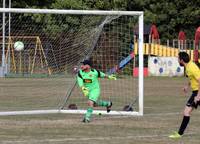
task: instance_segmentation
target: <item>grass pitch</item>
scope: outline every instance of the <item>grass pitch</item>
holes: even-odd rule
[[[190,123],[183,137],[179,140],[172,140],[167,137],[173,131],[178,129],[182,120],[182,113],[187,97],[185,97],[181,89],[187,82],[186,78],[172,78],[150,77],[144,79],[144,116],[138,117],[116,116],[106,116],[102,115],[100,116],[94,115],[92,123],[87,124],[81,123],[82,115],[57,114],[24,116],[6,116],[0,117],[0,143],[5,144],[79,144],[186,144],[190,143],[195,144],[199,144],[200,139],[199,135],[200,131],[199,120],[200,122],[200,114],[199,110],[195,110],[192,114]],[[17,100],[16,97],[11,96],[14,91],[5,89],[9,84],[7,83],[13,84],[17,79],[7,79],[5,84],[5,79],[1,79],[1,95],[0,109],[5,110],[6,106],[5,102],[10,105],[9,101]],[[26,92],[30,97],[38,95],[35,93],[28,93],[28,90],[25,89],[14,95],[19,95]],[[56,93],[64,94],[63,87],[53,87]],[[39,81],[34,81],[35,85],[35,89],[42,86],[42,81],[38,80]],[[26,79],[20,79],[22,85],[26,85]],[[49,105],[53,104],[53,100]],[[42,101],[45,101],[45,96]],[[24,104],[28,106],[28,103]]]

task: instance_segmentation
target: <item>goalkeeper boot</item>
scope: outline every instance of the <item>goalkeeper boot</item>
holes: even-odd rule
[[[89,123],[91,121],[87,118],[85,118],[81,121],[84,123]]]
[[[174,134],[169,135],[169,138],[178,139],[182,137],[182,135],[181,135],[177,132],[172,133]]]
[[[108,114],[111,110],[112,104],[112,103],[111,101],[110,104],[106,107],[107,111]]]

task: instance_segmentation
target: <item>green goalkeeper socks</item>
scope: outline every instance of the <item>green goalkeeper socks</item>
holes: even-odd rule
[[[91,107],[90,106],[87,110],[86,115],[85,113],[85,118],[88,120],[90,120],[91,116],[93,112],[93,108]]]
[[[106,107],[110,105],[110,102],[106,101],[103,101],[101,100],[97,102],[98,107],[99,106]]]

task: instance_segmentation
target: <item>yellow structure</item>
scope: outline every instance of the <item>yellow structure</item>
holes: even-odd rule
[[[153,55],[157,56],[170,57],[177,57],[180,50],[178,48],[168,47],[163,45],[157,44],[152,44],[154,43],[148,44],[150,43],[144,43],[143,45],[143,49],[144,55]],[[192,61],[194,57],[193,54],[194,53],[193,50],[186,50],[186,52],[190,55],[191,59]],[[137,54],[138,54],[138,43],[135,43],[134,48],[134,53]]]
[[[47,59],[44,52],[40,38],[37,36],[9,36],[11,37],[6,37],[6,50],[5,48],[6,53],[5,58],[7,64],[10,60],[10,68],[11,72],[16,73],[22,74],[23,73],[31,74],[36,73],[44,73],[44,71],[50,75],[51,73],[51,71],[48,65]],[[15,51],[13,46],[15,41],[22,41],[25,45],[25,49],[22,51]]]

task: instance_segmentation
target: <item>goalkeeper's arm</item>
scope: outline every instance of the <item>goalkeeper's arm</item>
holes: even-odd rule
[[[106,74],[102,72],[99,72],[100,77],[105,78],[107,78],[111,80],[116,80],[117,78],[115,77],[117,76],[113,74],[109,75]]]
[[[117,80],[116,75],[112,74],[111,75],[107,75],[106,77],[111,80]]]
[[[85,87],[83,81],[83,79],[78,76],[77,75],[77,80],[78,84],[82,91],[84,95],[84,96],[88,96],[89,92],[88,88]]]
[[[83,87],[84,86],[83,79],[78,76],[77,77],[77,82],[79,86],[79,87]]]

